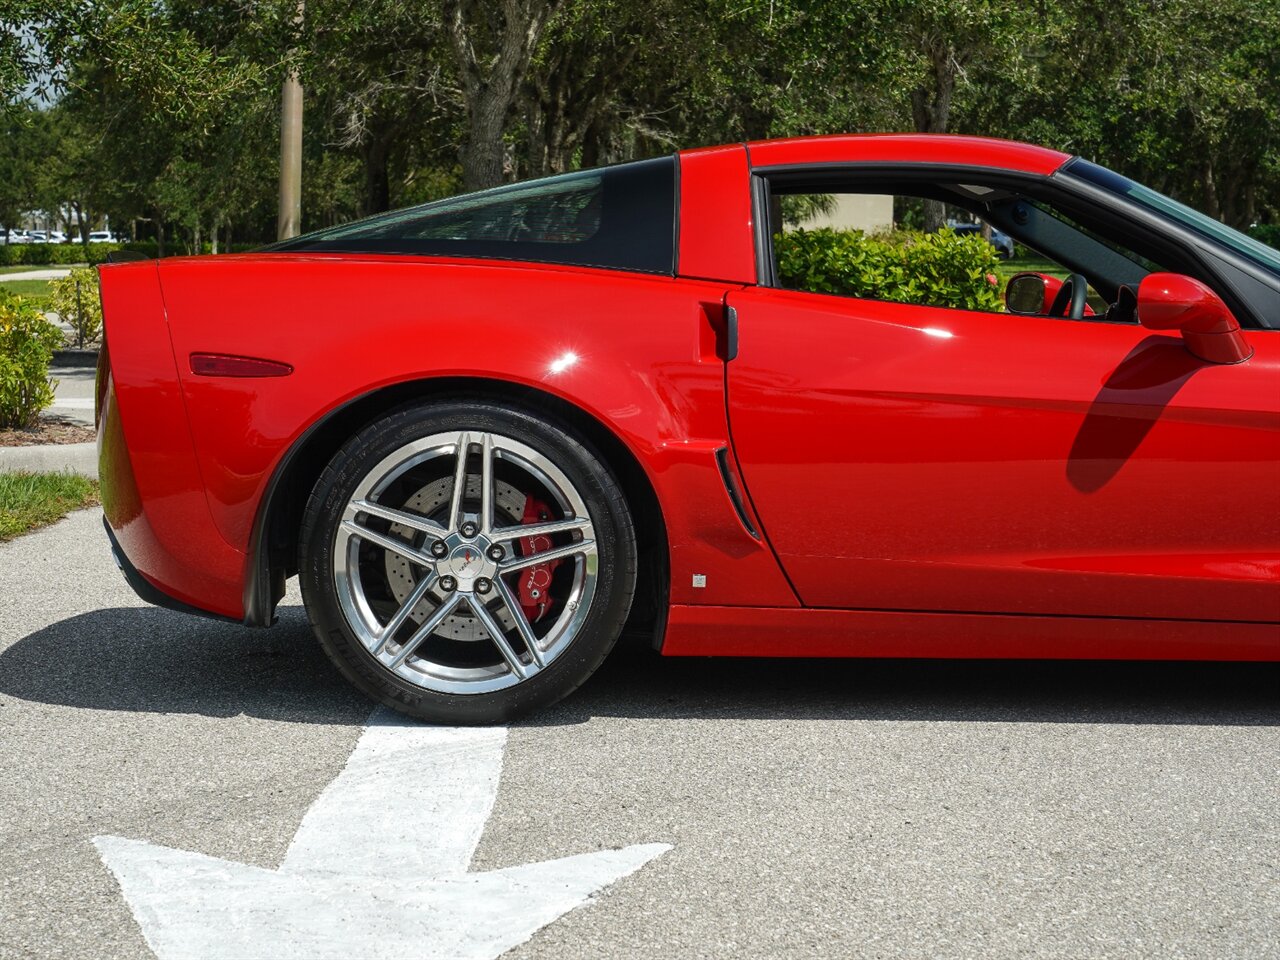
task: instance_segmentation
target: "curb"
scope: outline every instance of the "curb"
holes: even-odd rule
[[[57,472],[68,471],[96,479],[98,475],[98,458],[96,442],[71,444],[45,444],[29,446],[0,447],[0,472],[18,471],[33,472]]]

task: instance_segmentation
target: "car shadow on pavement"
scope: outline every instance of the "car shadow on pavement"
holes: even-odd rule
[[[689,719],[791,719],[1045,723],[1155,724],[1280,726],[1280,663],[1191,663],[1187,662],[760,659],[662,658],[642,643],[624,640],[586,684],[571,697],[527,722],[545,725],[581,723],[595,716]]]
[[[0,694],[23,700],[91,709],[192,714],[220,717],[244,715],[300,723],[364,725],[373,707],[338,674],[321,650],[300,607],[280,608],[280,622],[269,630],[256,630],[150,607],[106,608],[59,621],[14,643],[0,653]]]
[[[662,658],[637,639],[626,638],[585,685],[565,701],[524,721],[531,726],[577,724],[599,716],[662,719],[851,719],[901,721],[1233,725],[1280,726],[1280,664],[1029,661],[846,660]],[[301,607],[285,606],[272,630],[255,630],[149,607],[104,609],[72,617],[31,634],[0,653],[0,694],[28,701],[93,709],[228,716],[244,715],[292,722],[361,725],[370,717],[371,705],[338,674],[316,643]]]

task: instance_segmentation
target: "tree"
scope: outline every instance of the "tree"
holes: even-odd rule
[[[470,190],[483,189],[504,182],[504,132],[517,100],[517,95],[543,31],[565,1],[558,0],[444,0],[445,27],[453,49],[456,70],[466,107],[466,135],[460,152],[464,184]]]
[[[26,213],[38,205],[38,175],[45,152],[42,131],[38,124],[38,112],[30,105],[16,106],[0,115],[0,223],[6,230],[0,242],[8,243],[8,231],[12,230]]]
[[[452,50],[446,42],[440,4],[398,0],[377,0],[357,5],[331,0],[310,0],[305,28],[303,81],[315,104],[308,116],[310,143],[304,161],[324,168],[328,176],[352,168],[325,159],[335,150],[358,159],[362,182],[359,188],[358,211],[367,214],[388,210],[412,164],[456,162],[456,152],[443,146],[453,140],[459,89],[451,80]]]
[[[1239,0],[1056,0],[1041,5],[1038,32],[1028,45],[1029,65],[1012,83],[1004,76],[986,76],[959,112],[959,128],[1039,142],[1088,157],[1240,227],[1272,213],[1280,188],[1276,174],[1280,153],[1280,4]]]
[[[1023,82],[1028,65],[1026,50],[1039,40],[1040,15],[1032,5],[1016,0],[885,0],[874,11],[882,26],[891,26],[901,78],[909,101],[911,121],[915,132],[933,134],[950,132],[957,97],[968,90],[981,91],[991,79],[1011,86]],[[923,230],[935,231],[945,222],[942,202],[925,200]]]
[[[1088,156],[1238,225],[1280,220],[1280,8],[1275,0],[567,0],[308,0],[303,24],[296,23],[297,0],[0,0],[0,87],[9,124],[0,152],[0,217],[11,219],[38,206],[78,205],[88,220],[108,211],[115,223],[135,218],[173,246],[195,247],[198,238],[268,239],[272,234],[279,81],[296,66],[306,89],[304,225],[308,228],[518,178],[668,152],[679,147],[785,135],[879,130],[960,131],[1030,140]],[[30,96],[34,83],[56,92],[42,101]],[[46,157],[33,169],[23,157]]]

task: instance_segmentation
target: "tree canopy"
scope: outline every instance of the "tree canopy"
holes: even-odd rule
[[[269,240],[274,232],[281,81],[297,69],[305,91],[303,226],[311,228],[467,189],[708,143],[794,134],[884,130],[975,133],[1029,140],[1086,156],[1181,199],[1236,227],[1280,222],[1280,0],[670,0],[304,0],[8,0],[0,0],[0,222],[11,223],[26,210],[74,208],[85,223],[102,214],[171,245]]]

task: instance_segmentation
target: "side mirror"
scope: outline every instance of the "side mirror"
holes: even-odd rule
[[[1051,302],[1052,296],[1048,294],[1046,278],[1042,274],[1031,272],[1022,272],[1014,275],[1007,284],[1005,294],[1005,303],[1009,313],[1023,315],[1038,315],[1047,312],[1047,304]]]
[[[1154,330],[1179,330],[1186,347],[1194,356],[1212,363],[1232,364],[1242,362],[1252,356],[1253,350],[1243,336],[1239,323],[1216,293],[1200,281],[1184,275],[1169,273],[1151,273],[1141,281],[1137,294],[1137,314],[1139,322],[1143,327]]]

